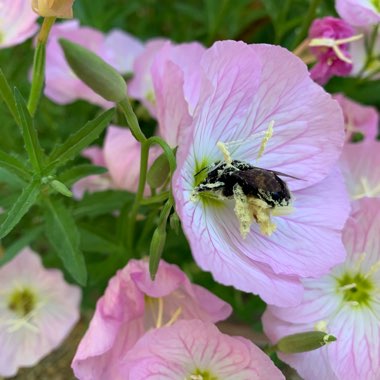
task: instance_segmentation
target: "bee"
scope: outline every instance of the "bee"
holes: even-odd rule
[[[243,161],[237,160],[233,160],[229,163],[223,161],[219,161],[209,166],[204,168],[194,175],[195,177],[207,169],[207,176],[195,189],[196,193],[210,192],[220,197],[230,199],[234,199],[234,189],[238,184],[246,197],[258,199],[263,201],[271,208],[289,206],[291,201],[291,194],[285,181],[279,177],[297,178],[277,171],[260,168]]]

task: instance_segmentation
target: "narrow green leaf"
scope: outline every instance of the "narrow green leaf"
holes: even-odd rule
[[[4,265],[5,264],[14,258],[23,248],[27,246],[33,241],[37,238],[37,237],[43,230],[42,226],[39,226],[27,231],[23,236],[11,245],[10,246],[6,248],[4,255],[0,258],[0,266]]]
[[[106,173],[107,169],[105,167],[90,165],[92,164],[82,164],[84,165],[79,165],[71,168],[64,171],[58,175],[58,179],[62,182],[69,187],[82,178],[92,175],[98,175]]]
[[[16,103],[20,121],[19,125],[20,125],[22,134],[24,139],[26,151],[27,151],[30,161],[33,167],[38,174],[41,174],[43,165],[43,160],[44,154],[38,140],[37,132],[34,126],[32,118],[26,106],[25,101],[19,91],[15,88],[15,95]]]
[[[55,167],[61,166],[79,154],[82,150],[93,142],[110,122],[114,114],[114,109],[111,109],[104,112],[95,119],[87,123],[79,130],[68,138],[65,142],[54,149],[49,158],[50,163],[47,170],[51,170]]]
[[[10,86],[1,69],[0,70],[0,95],[3,100],[7,106],[10,112],[17,123],[18,125],[20,122],[19,115],[17,109],[16,103]]]
[[[23,164],[23,163],[16,158],[1,150],[0,151],[0,166],[3,168],[16,175],[20,178],[24,180],[29,181],[30,179],[30,175],[27,170],[27,169]]]
[[[66,269],[79,284],[86,285],[87,275],[86,267],[83,255],[79,248],[80,241],[79,237],[79,233],[74,220],[69,211],[62,202],[52,199],[46,199],[46,234],[49,241],[62,261]]]
[[[26,187],[24,189],[20,196],[14,204],[12,208],[7,212],[6,217],[4,221],[0,227],[0,240],[4,237],[18,224],[21,219],[28,211],[35,202],[36,201],[40,191],[39,184],[37,181],[33,181]]]

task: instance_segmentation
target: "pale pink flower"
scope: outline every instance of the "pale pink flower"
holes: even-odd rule
[[[106,36],[97,30],[87,27],[80,27],[78,20],[72,20],[53,25],[49,38],[46,50],[46,80],[45,95],[58,104],[67,104],[82,99],[98,105],[102,107],[108,107],[112,104],[97,94],[80,80],[74,73],[66,62],[63,52],[57,40],[63,38],[79,44],[92,51],[98,55],[118,70],[123,74],[132,72],[133,61],[143,48],[141,43],[138,40],[124,32],[117,30],[113,30]]]
[[[341,19],[328,16],[320,19],[315,19],[312,24],[309,31],[309,35],[311,51],[317,57],[317,62],[310,71],[311,77],[320,84],[324,84],[333,76],[348,76],[352,70],[352,62],[349,53],[349,40],[354,36],[354,31],[351,26]]]
[[[335,6],[337,11],[341,18],[350,24],[357,27],[365,27],[371,25],[376,24],[380,22],[380,3],[376,0],[336,0]]]
[[[338,171],[331,169],[338,159],[344,140],[343,117],[338,104],[319,86],[310,79],[306,66],[296,57],[283,48],[267,45],[247,45],[241,42],[226,41],[216,43],[202,56],[201,65],[203,78],[199,103],[195,109],[193,122],[189,130],[187,141],[180,145],[177,154],[177,168],[173,181],[173,192],[183,229],[189,241],[195,259],[202,269],[211,271],[215,280],[226,285],[232,285],[241,290],[258,294],[268,303],[286,306],[301,301],[303,291],[300,278],[325,274],[331,267],[344,260],[345,254],[340,233],[349,212],[349,204],[343,181]],[[290,208],[272,209],[266,202],[254,197],[246,198],[236,191],[234,199],[227,199],[212,190],[200,193],[199,188],[211,167],[222,160],[226,164],[229,158],[217,145],[230,148],[231,158],[268,170],[281,171],[285,176],[280,175],[294,196]]]
[[[142,337],[131,351],[122,360],[123,371],[125,380],[186,380],[216,379],[231,380],[279,380],[285,378],[269,357],[250,341],[241,337],[232,337],[222,333],[211,323],[198,320],[190,320],[188,321],[180,321],[171,326],[149,332]]]
[[[342,172],[345,178],[347,187],[350,195],[353,200],[365,197],[380,197],[380,142],[375,140],[371,141],[352,144],[346,144],[344,148],[340,161]]]
[[[22,43],[23,42],[34,35],[38,29],[38,25],[36,21],[38,17],[32,10],[30,2],[26,0],[2,0],[0,3],[0,48],[4,48]]]
[[[365,140],[374,140],[378,134],[379,114],[376,107],[366,106],[356,102],[346,97],[342,94],[333,94],[333,98],[337,100],[342,109],[344,118],[346,134],[346,140],[350,141],[353,135],[358,132],[364,135]]]
[[[304,379],[313,380],[321,379],[336,380],[375,380],[380,378],[380,305],[379,301],[380,287],[380,199],[364,198],[353,203],[353,212],[345,227],[343,238],[348,255],[345,263],[333,269],[331,273],[319,279],[304,279],[305,293],[301,304],[291,308],[268,307],[263,318],[264,330],[273,343],[287,335],[315,329],[326,331],[336,337],[338,341],[314,351],[296,354],[279,354],[280,358],[295,368]]]
[[[148,43],[145,51],[136,61],[135,66],[136,74],[129,88],[156,116],[158,121],[157,133],[174,149],[180,142],[180,136],[191,123],[190,115],[197,101],[199,94],[199,78],[197,69],[200,57],[204,50],[203,46],[196,42],[187,44],[174,45],[169,42],[159,40]],[[140,173],[140,143],[134,138],[129,129],[113,126],[108,128],[104,142],[103,153],[105,164],[108,170],[112,183],[110,187],[136,192]],[[149,167],[163,151],[157,145],[150,148],[149,161]],[[86,182],[90,191],[99,186],[97,184],[99,177],[95,177]],[[95,179],[95,184],[89,183]],[[150,193],[147,188],[146,194]],[[153,98],[154,102],[150,103]]]
[[[45,356],[61,344],[79,319],[79,308],[81,293],[79,288],[66,283],[61,272],[54,269],[46,269],[42,266],[40,257],[29,248],[25,248],[10,262],[0,268],[0,376],[14,376],[20,367],[30,367],[35,365]]]
[[[78,379],[83,380],[110,379],[114,380],[125,379],[122,369],[121,360],[144,333],[151,329],[160,328],[166,325],[170,325],[178,319],[199,319],[209,322],[215,322],[227,318],[231,312],[231,307],[227,304],[202,287],[191,284],[187,277],[177,266],[169,264],[161,260],[155,281],[151,281],[149,274],[148,262],[143,260],[131,260],[125,268],[117,272],[116,276],[111,279],[103,297],[98,301],[96,310],[88,330],[80,344],[73,360],[72,366]]]

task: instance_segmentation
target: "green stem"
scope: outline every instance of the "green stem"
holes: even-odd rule
[[[305,17],[304,21],[301,26],[301,28],[295,41],[294,46],[298,46],[306,37],[308,33],[309,28],[312,22],[315,17],[315,14],[318,7],[321,2],[321,0],[311,0],[308,11]]]
[[[155,195],[148,198],[145,198],[141,200],[141,205],[150,205],[158,203],[161,203],[167,200],[169,196],[169,192],[167,191]]]
[[[119,102],[118,104],[125,116],[128,123],[128,125],[133,135],[136,139],[137,140],[142,143],[146,141],[147,141],[147,139],[141,129],[136,115],[133,110],[129,100],[126,96],[126,98]]]
[[[55,17],[48,17],[44,19],[37,40],[37,45],[35,50],[33,66],[33,73],[31,89],[27,106],[29,111],[33,117],[37,109],[44,85],[45,71],[46,45],[50,30],[54,23],[56,19]]]

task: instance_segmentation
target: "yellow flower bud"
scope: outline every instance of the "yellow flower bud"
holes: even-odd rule
[[[43,17],[71,18],[73,18],[73,11],[72,9],[74,0],[32,0],[32,7],[33,11]]]

